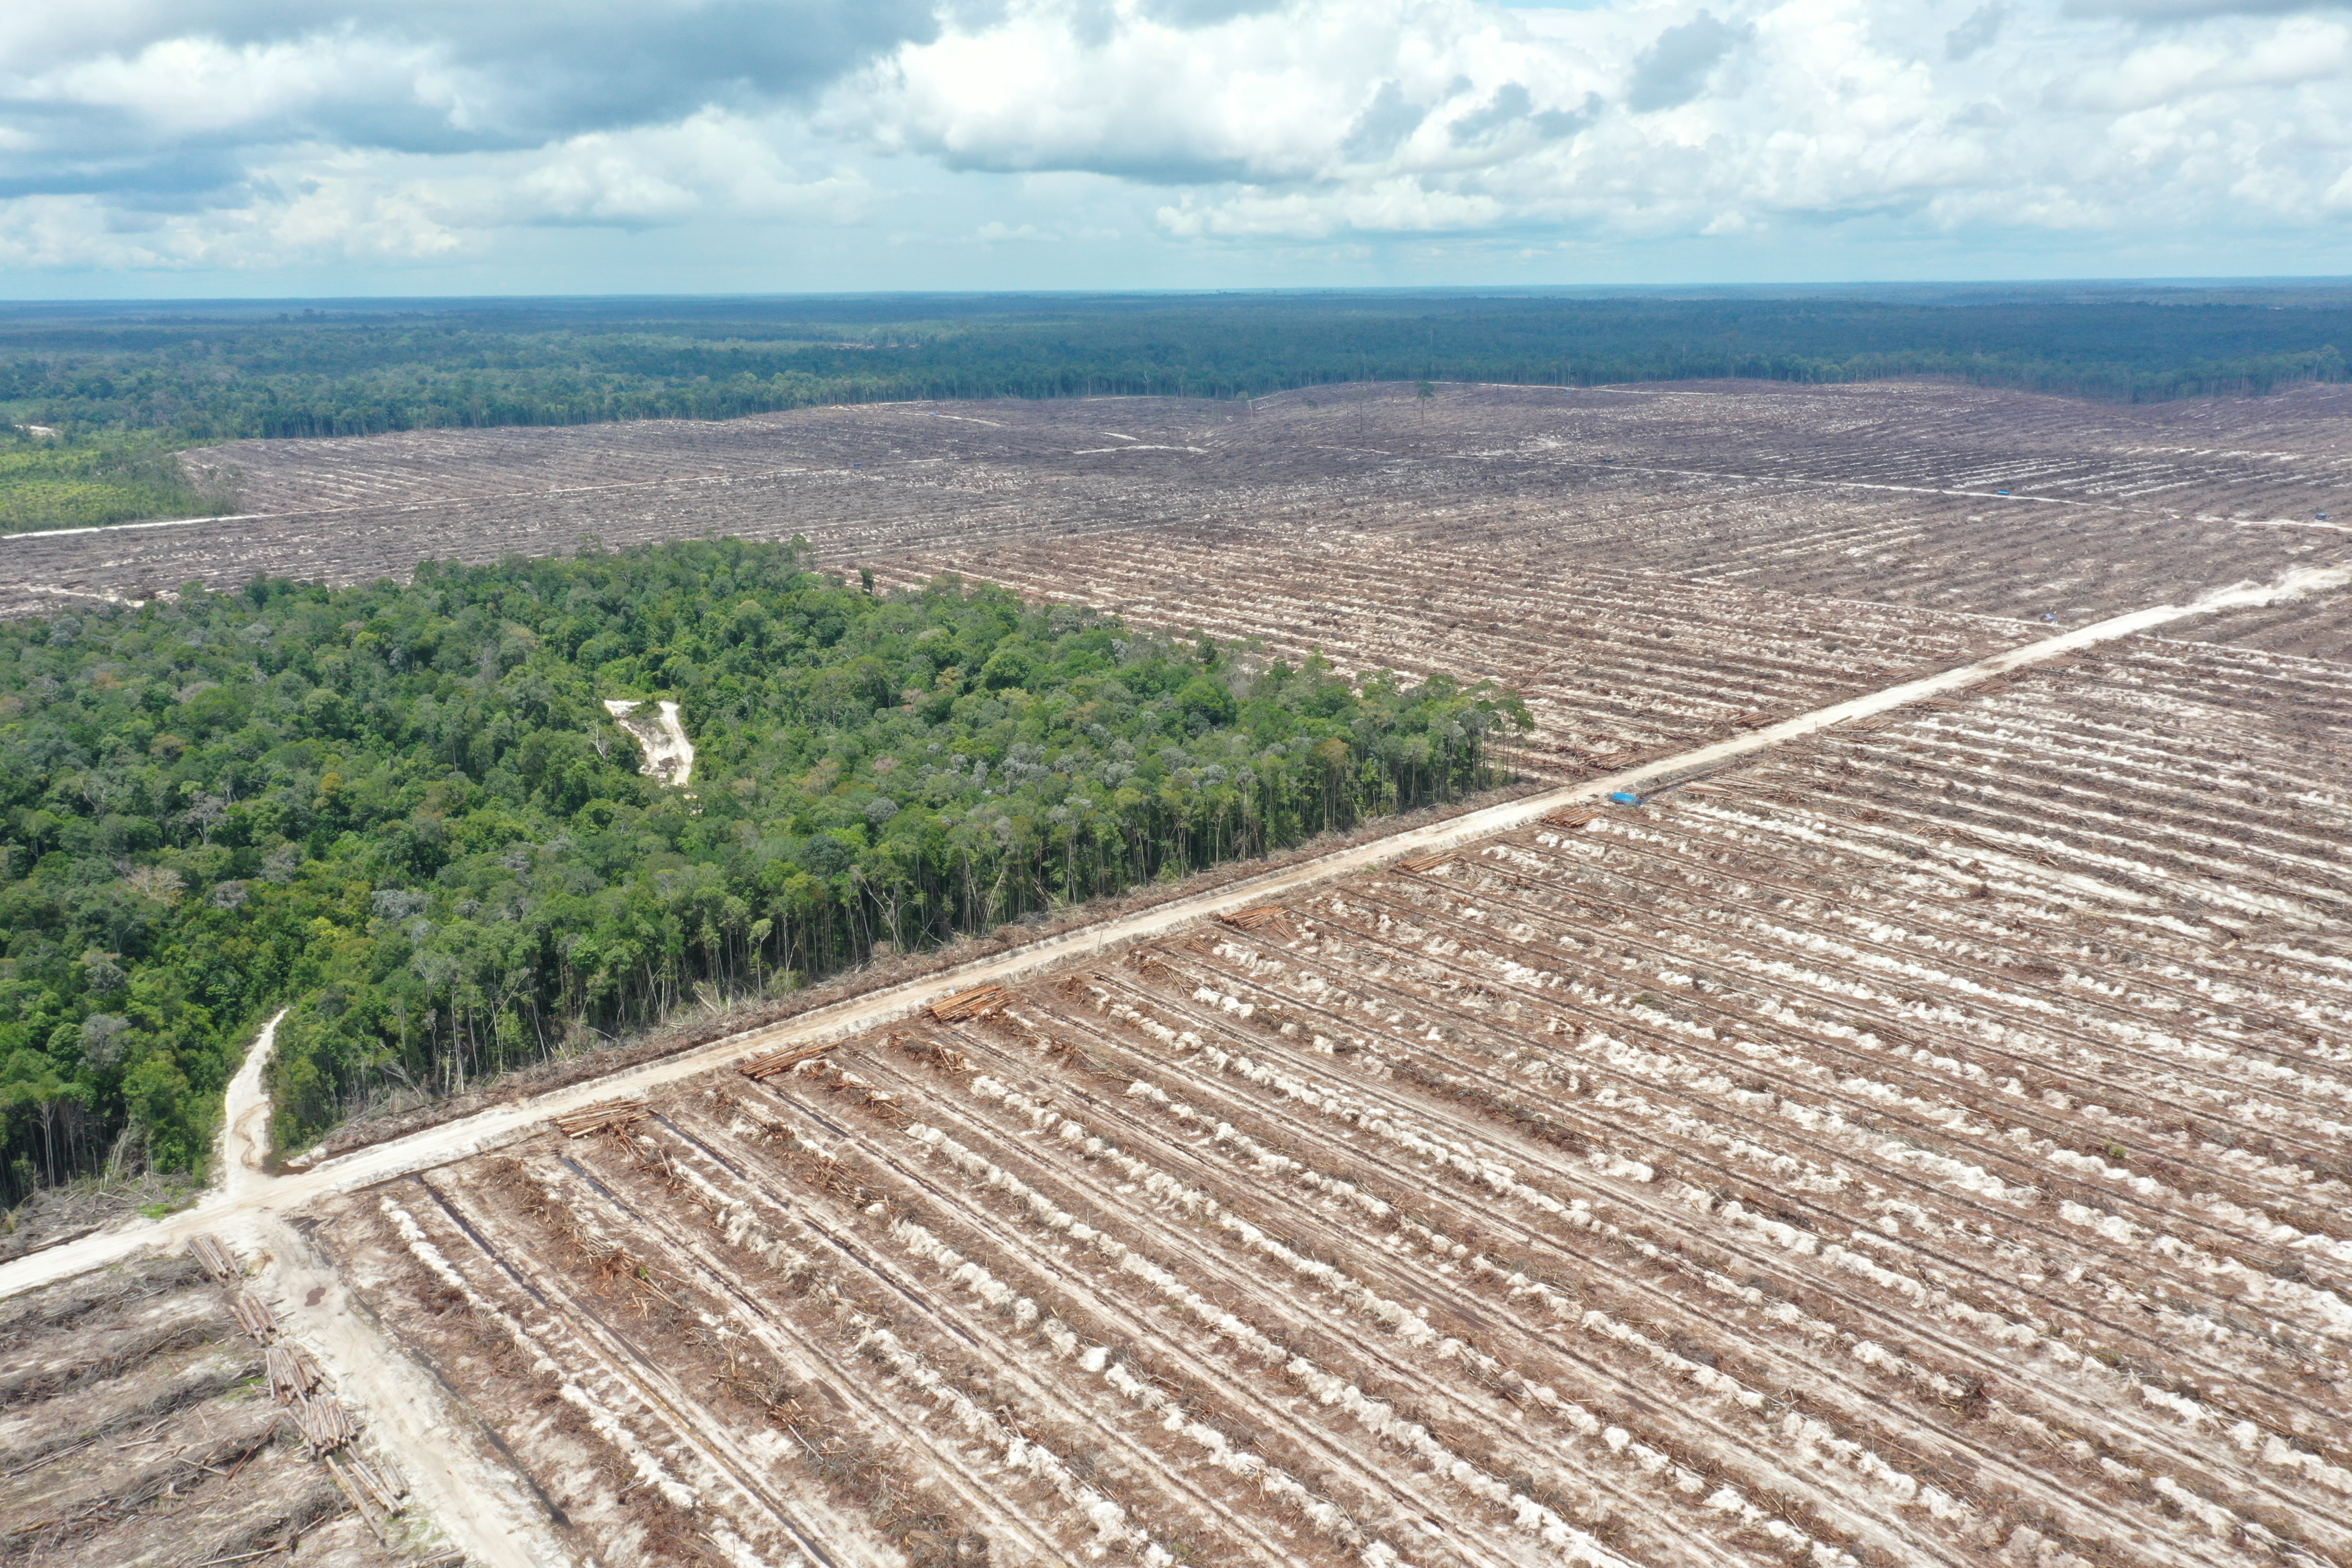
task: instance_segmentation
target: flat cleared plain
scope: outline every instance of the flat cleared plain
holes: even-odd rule
[[[300,1225],[358,1313],[442,1381],[436,1441],[539,1511],[507,1544],[529,1560],[588,1563],[2005,1564],[2005,1568],[2352,1564],[2352,666],[2340,662],[2352,602],[2336,572],[2303,595],[2187,617],[1771,743],[1633,807],[1585,806],[1373,860],[1034,972],[968,1005],[899,1016],[774,1073],[672,1074],[611,1125],[572,1138],[530,1117],[424,1161],[379,1144],[365,1179],[303,1176]],[[289,514],[206,527],[224,559],[302,530],[356,573],[529,507],[483,453],[510,445],[549,492],[636,496],[647,537],[702,531],[707,504],[898,583],[948,569],[1344,664],[1509,680],[1538,708],[1529,772],[1587,779],[2011,649],[2096,618],[2352,558],[2332,528],[2347,460],[2337,393],[2121,410],[1957,388],[1690,388],[1279,399],[1252,414],[1172,403],[824,410],[691,432],[709,474],[660,479],[666,427],[404,437],[232,454]],[[13,542],[112,593],[179,530]],[[99,1373],[47,1397],[61,1414],[101,1407]]]
[[[2092,618],[2352,553],[2352,535],[2308,523],[2349,512],[2342,433],[2352,393],[2315,386],[2270,397],[2123,407],[1982,389],[1901,384],[1825,387],[1703,384],[1619,390],[1447,386],[1425,402],[1401,386],[1335,387],[1245,404],[1137,399],[828,407],[717,424],[677,422],[235,444],[191,455],[192,463],[236,468],[252,517],[0,540],[1,613],[24,613],[79,594],[136,597],[195,578],[235,584],[263,570],[349,581],[408,572],[421,553],[468,560],[680,536],[810,537],[828,561],[877,567],[967,562],[1046,541],[1079,569],[1130,549],[1133,535],[1197,538],[1202,548],[1352,549],[1407,576],[1421,556],[1475,553],[1487,569],[1554,579],[1601,564],[1653,577],[2019,619]]]
[[[403,1334],[457,1362],[607,1562],[664,1562],[698,1529],[762,1561],[890,1561],[1082,1562],[1106,1552],[1152,1562],[2267,1563],[2352,1562],[2351,912],[2346,884],[2352,697],[2331,666],[2147,637],[1789,746],[1641,808],[1528,827],[1344,880],[1016,988],[982,1018],[878,1030],[764,1081],[726,1072],[667,1091],[625,1128],[571,1140],[551,1133],[338,1200],[320,1235]]]

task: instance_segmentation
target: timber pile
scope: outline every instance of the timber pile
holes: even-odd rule
[[[330,1458],[330,1466],[347,1484],[347,1489],[362,1490],[386,1516],[398,1510],[401,1500],[406,1494],[404,1482],[389,1460],[373,1463],[354,1451],[341,1457],[340,1462]]]
[[[1580,827],[1603,816],[1600,808],[1592,806],[1570,806],[1547,814],[1539,820],[1549,826],[1566,828]]]
[[[278,1331],[274,1313],[266,1302],[249,1291],[240,1291],[232,1303],[233,1315],[239,1328],[256,1341],[265,1345],[273,1342]]]
[[[290,1419],[315,1454],[328,1454],[354,1439],[358,1430],[339,1400],[331,1395],[317,1394],[301,1397],[289,1404]]]
[[[224,1246],[211,1235],[198,1235],[192,1237],[189,1244],[190,1255],[215,1282],[225,1283],[236,1276],[238,1270],[234,1259]]]
[[[610,1129],[626,1126],[651,1114],[648,1102],[640,1097],[603,1102],[578,1111],[552,1118],[556,1126],[569,1138],[577,1138]]]
[[[266,1352],[266,1367],[273,1394],[280,1404],[289,1404],[310,1394],[319,1385],[320,1378],[320,1369],[306,1350],[298,1345],[282,1343],[270,1345]]]
[[[1279,905],[1262,905],[1228,912],[1217,917],[1221,923],[1244,931],[1261,932],[1270,938],[1286,941],[1296,940],[1299,934],[1298,929],[1286,909]]]
[[[979,1018],[995,1010],[1012,1000],[1012,994],[1006,988],[997,985],[986,985],[943,998],[930,1005],[929,1010],[935,1020],[943,1023],[955,1023]]]
[[[748,1079],[757,1081],[786,1072],[808,1061],[814,1060],[835,1047],[830,1041],[793,1047],[747,1059],[738,1065],[737,1070]]]
[[[1431,871],[1449,862],[1454,857],[1452,850],[1433,852],[1406,858],[1397,863],[1397,869],[1416,874]]]

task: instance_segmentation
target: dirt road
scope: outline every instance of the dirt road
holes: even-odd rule
[[[617,1096],[640,1094],[761,1051],[841,1037],[909,1016],[945,994],[985,984],[999,983],[1222,913],[1288,897],[1305,888],[1403,857],[1432,852],[1529,824],[1548,813],[1765,752],[1786,742],[2199,615],[2278,603],[2352,584],[2352,565],[2291,572],[2270,584],[2233,584],[2183,605],[2160,605],[2106,619],[1927,678],[1898,685],[1653,763],[1351,847],[1192,898],[1064,934],[1002,956],[978,961],[660,1060],[445,1124],[355,1152],[301,1174],[239,1182],[179,1215],[33,1253],[0,1268],[0,1299],[95,1268],[146,1248],[179,1247],[188,1236],[263,1214],[289,1215],[318,1200],[488,1151],[563,1113]],[[232,1122],[245,1113],[237,1101],[229,1108]]]
[[[267,1168],[271,1108],[265,1081],[268,1064],[273,1056],[275,1030],[287,1014],[283,1008],[267,1021],[226,1092],[221,1146],[217,1152],[216,1201],[231,1207],[267,1189],[270,1180]]]
[[[328,1374],[340,1399],[364,1417],[367,1447],[389,1455],[409,1483],[415,1503],[440,1539],[485,1568],[551,1568],[574,1560],[552,1536],[512,1471],[480,1463],[460,1434],[467,1418],[418,1363],[394,1343],[329,1261],[298,1231],[275,1212],[255,1207],[223,1232],[241,1255],[263,1262],[256,1288],[276,1302],[281,1331],[310,1352]]]

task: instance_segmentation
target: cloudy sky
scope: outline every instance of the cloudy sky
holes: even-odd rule
[[[1433,0],[57,0],[0,7],[0,297],[1487,284],[2352,274],[2352,8],[2267,0],[1619,0],[1556,5]]]

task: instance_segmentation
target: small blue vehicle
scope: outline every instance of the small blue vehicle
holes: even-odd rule
[[[2009,497],[2011,492],[2008,489],[1996,489],[1996,495],[2001,497]]]
[[[1638,805],[1642,804],[1642,797],[1634,793],[1624,791],[1612,793],[1608,798],[1612,803],[1627,805]]]

